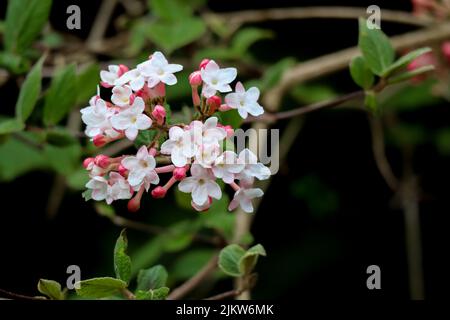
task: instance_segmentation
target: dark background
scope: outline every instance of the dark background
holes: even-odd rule
[[[253,298],[295,299],[300,297],[313,299],[360,298],[408,298],[408,279],[404,237],[404,225],[402,211],[391,206],[393,196],[376,169],[371,150],[371,141],[366,114],[359,111],[329,110],[306,116],[304,127],[289,153],[287,162],[275,177],[258,212],[252,229],[256,242],[264,244],[269,256],[261,260],[258,269],[260,280],[253,292]],[[101,270],[112,273],[112,246],[120,229],[95,213],[90,203],[84,203],[77,192],[67,193],[58,215],[50,222],[44,214],[53,176],[44,172],[34,172],[6,184],[0,184],[1,201],[0,224],[0,288],[31,295],[36,293],[36,284],[39,278],[50,278],[65,282],[65,268],[71,264],[80,265],[83,278],[98,275]],[[449,159],[438,155],[431,145],[426,145],[416,153],[415,167],[424,190],[434,196],[420,204],[426,293],[427,298],[444,298],[448,283],[448,223],[449,203],[448,199]],[[343,20],[293,20],[259,24],[264,28],[271,29],[277,34],[274,40],[257,44],[251,48],[270,63],[289,55],[301,60],[357,45],[357,21]],[[351,5],[363,7],[374,4],[387,8],[411,11],[410,1],[284,1],[268,2],[248,1],[210,1],[209,6],[212,11],[227,11],[268,7],[279,7],[319,5]],[[323,216],[313,215],[305,203],[290,192],[294,183],[303,177],[315,175],[339,196],[339,203],[336,210]],[[76,34],[85,38],[100,1],[78,1],[82,11],[82,30]],[[348,75],[348,71],[344,70],[322,80],[342,92],[349,92],[357,89]],[[51,23],[55,29],[65,31],[66,7],[76,1],[55,1],[51,16]],[[366,268],[373,263],[381,267],[381,290],[369,291],[366,287]],[[447,105],[435,106],[439,112],[439,117],[424,110],[415,116],[432,127],[437,118],[448,124],[450,117]],[[413,28],[382,21],[383,30],[389,35],[398,34]],[[400,158],[395,149],[388,149],[389,159],[393,162],[396,173],[400,175]],[[157,213],[159,204],[150,200],[144,206],[144,211]],[[15,100],[15,96],[1,88],[1,101]],[[143,220],[142,216],[124,213],[126,217]],[[0,5],[1,16],[5,9],[4,0]],[[220,285],[227,289],[230,283],[225,281]],[[279,123],[281,130],[286,123]]]

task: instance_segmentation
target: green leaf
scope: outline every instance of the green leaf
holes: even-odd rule
[[[0,118],[0,135],[10,133],[17,132],[22,130],[26,127],[25,126],[20,120],[13,118]]]
[[[85,201],[88,201],[92,199],[92,189],[89,189],[85,190],[82,194],[82,196]]]
[[[165,268],[161,265],[157,265],[146,270],[140,270],[138,274],[137,281],[137,290],[147,291],[151,289],[157,289],[165,286],[168,278],[168,274]]]
[[[372,87],[375,79],[372,72],[365,61],[363,57],[359,56],[353,58],[350,63],[350,73],[354,82],[364,89],[368,89]]]
[[[161,288],[145,291],[141,290],[137,290],[135,294],[136,299],[139,300],[165,300],[169,294],[170,290],[168,287],[161,287]]]
[[[384,73],[391,65],[394,62],[395,54],[394,50],[388,38],[381,30],[376,28],[372,29],[367,28],[366,19],[360,17],[359,22],[359,38],[358,45],[362,53],[367,64],[373,73],[381,77]]]
[[[61,289],[61,285],[57,282],[53,280],[41,279],[40,279],[38,283],[38,291],[53,300],[64,300],[64,294]]]
[[[237,244],[231,244],[222,249],[219,255],[219,261],[218,265],[223,272],[229,275],[234,277],[238,277],[244,275],[240,269],[240,261],[242,257],[246,254],[246,251]]]
[[[44,153],[51,168],[57,172],[65,176],[74,172],[77,170],[80,162],[81,152],[81,148],[79,144],[75,144],[63,147],[59,147],[47,144],[44,148]]]
[[[395,126],[389,129],[388,134],[388,141],[398,146],[415,146],[420,145],[426,142],[427,134],[427,130],[422,126],[418,124],[400,123]]]
[[[98,278],[94,278],[78,282],[75,287],[78,295],[85,298],[103,298],[111,296],[120,292],[120,290],[127,287],[127,283],[119,279],[108,277],[102,277]]]
[[[424,54],[432,51],[432,49],[428,47],[423,47],[425,48],[420,48],[412,51],[401,57],[396,61],[384,72],[383,76],[386,77],[409,64],[411,62],[420,56]]]
[[[50,88],[47,93],[45,99],[43,120],[46,126],[54,125],[61,121],[64,117],[76,103],[76,92],[77,88],[76,73],[76,69],[74,63],[58,71],[52,81]]]
[[[260,28],[249,27],[240,30],[233,38],[231,44],[233,53],[237,56],[238,55],[242,55],[246,54],[251,45],[261,40],[271,38],[273,37],[273,32],[269,30],[260,29]]]
[[[31,170],[42,169],[48,167],[47,161],[40,151],[21,141],[14,138],[10,138],[4,143],[0,145],[0,180],[9,181]],[[19,133],[32,141],[37,141],[31,133],[25,133]]]
[[[3,67],[7,69],[14,74],[22,74],[28,71],[30,67],[30,63],[26,58],[14,53],[5,51],[0,51],[0,67]]]
[[[259,256],[266,256],[266,252],[263,246],[259,244],[258,244],[247,250],[247,252],[240,258],[239,263],[239,270],[241,274],[248,275],[252,272],[258,260]]]
[[[21,53],[28,49],[36,38],[41,32],[48,19],[52,2],[51,0],[9,0],[6,15],[4,39],[4,44],[7,51]]]
[[[79,143],[78,142],[78,141],[73,135],[71,132],[64,128],[55,128],[51,129],[48,129],[46,133],[46,141],[50,144],[54,146],[60,147],[64,147]]]
[[[170,276],[173,281],[187,280],[196,274],[212,257],[215,254],[216,250],[212,249],[192,249],[182,254],[177,257],[172,266],[170,270]]]
[[[77,95],[76,104],[79,105],[86,105],[91,97],[96,94],[96,89],[99,81],[100,81],[99,77],[100,69],[99,64],[93,63],[86,67],[78,74],[76,84],[77,89],[76,91]]]
[[[88,181],[89,181],[89,177],[88,172],[84,167],[80,166],[79,168],[68,176],[66,181],[68,186],[74,190],[85,190],[85,186]],[[107,206],[110,207],[112,206]]]
[[[172,22],[176,22],[178,19],[188,17],[191,13],[191,11],[188,3],[183,1],[175,0],[150,0],[149,3],[150,11],[158,17],[166,20]]]
[[[225,112],[221,112],[220,115],[221,123],[224,125],[230,125],[235,129],[239,128],[242,124],[243,122],[243,118],[241,117],[236,109],[232,109]]]
[[[412,70],[413,71],[408,71],[392,77],[388,79],[388,83],[391,84],[402,82],[418,76],[435,69],[433,65],[428,65]]]
[[[200,38],[206,30],[205,23],[200,18],[192,17],[190,18],[182,19],[175,22],[156,21],[149,26],[147,36],[152,41],[158,46],[164,49],[168,54],[175,50],[193,42]]]
[[[27,76],[22,86],[20,91],[18,100],[16,104],[16,116],[19,121],[25,122],[31,114],[35,106],[39,96],[41,89],[42,66],[45,59],[43,56],[34,66],[30,72]]]
[[[124,281],[128,284],[131,277],[131,258],[127,255],[128,241],[126,235],[126,231],[124,228],[116,242],[114,250],[114,267],[117,278]]]
[[[140,147],[144,145],[148,146],[154,139],[156,135],[159,132],[156,130],[140,130],[136,138],[134,143],[135,147],[139,149]]]

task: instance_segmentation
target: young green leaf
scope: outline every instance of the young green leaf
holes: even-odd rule
[[[394,62],[395,54],[394,50],[387,36],[379,29],[369,29],[367,26],[366,19],[360,17],[359,22],[359,36],[358,45],[363,54],[365,60],[372,72],[381,77],[384,73],[391,65]]]
[[[119,279],[108,277],[101,277],[99,278],[94,278],[77,282],[76,287],[76,293],[80,296],[86,298],[103,298],[111,296],[120,292],[120,290],[127,287],[127,283]]]
[[[407,54],[401,57],[390,66],[383,74],[384,78],[404,67],[417,58],[422,55],[431,51],[431,48],[427,47],[423,47],[425,48],[420,48],[410,52]]]
[[[364,89],[367,89],[371,88],[375,80],[374,75],[368,66],[363,57],[357,56],[352,59],[350,63],[350,73],[355,83]]]
[[[161,265],[157,265],[146,270],[140,270],[138,274],[137,281],[137,289],[140,290],[147,291],[151,289],[157,289],[166,285],[167,277],[168,279],[168,274],[165,268]]]
[[[77,94],[76,105],[85,105],[90,98],[96,93],[96,88],[98,84],[99,80],[99,75],[100,69],[99,64],[93,63],[83,69],[77,76],[76,87],[77,85],[77,91],[76,89]]]
[[[137,300],[165,300],[171,290],[167,287],[160,287],[162,288],[155,289],[151,289],[147,291],[142,290],[138,290],[135,292],[135,296]]]
[[[6,16],[4,38],[4,44],[7,51],[21,53],[28,49],[39,34],[46,23],[47,23],[52,3],[52,0],[13,0],[8,2]]]
[[[38,291],[53,300],[64,300],[64,294],[61,289],[61,285],[57,282],[53,280],[41,279],[40,279],[38,283]]]
[[[15,110],[17,119],[22,122],[25,122],[31,114],[35,106],[39,96],[41,89],[42,66],[45,59],[43,56],[34,66],[29,73],[26,78],[21,88]]]
[[[273,37],[273,32],[269,30],[266,30],[258,28],[248,27],[250,28],[245,28],[239,31],[233,38],[231,43],[231,47],[233,52],[236,57],[242,56],[242,55],[246,54],[250,46],[256,42],[264,39],[268,39]]]
[[[15,118],[1,118],[0,121],[0,135],[10,133],[17,132],[22,130],[26,127],[25,126],[22,122]]]
[[[391,84],[402,82],[410,79],[423,74],[427,72],[431,71],[435,69],[433,65],[428,65],[413,70],[411,71],[407,71],[398,75],[392,77],[388,79],[388,83]]]
[[[117,278],[124,281],[124,282],[128,283],[131,277],[131,259],[126,253],[128,245],[128,241],[126,235],[126,230],[124,229],[117,240],[114,250],[114,267]]]
[[[222,249],[219,255],[219,260],[218,264],[221,270],[225,273],[231,276],[236,277],[242,276],[243,274],[239,267],[241,258],[245,255],[246,251],[237,244],[231,244]]]
[[[259,244],[258,244],[247,250],[247,252],[240,258],[239,263],[239,269],[240,273],[246,275],[250,274],[253,270],[258,260],[259,255],[260,256],[266,256],[266,252],[263,246]]]
[[[61,121],[64,117],[76,103],[76,92],[77,86],[75,65],[71,64],[65,68],[58,71],[52,81],[50,88],[47,93],[45,99],[43,120],[46,126],[54,125]]]

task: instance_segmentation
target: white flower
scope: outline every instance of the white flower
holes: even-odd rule
[[[219,142],[226,138],[227,134],[226,130],[222,128],[217,126],[218,121],[217,117],[210,117],[203,123],[197,120],[192,122],[189,126],[188,133],[189,131],[191,141],[198,146],[207,145],[219,145]]]
[[[119,77],[119,75],[121,72],[120,66],[116,65],[109,65],[108,67],[108,71],[104,70],[100,71],[100,75],[101,81],[105,84],[110,87],[114,86],[115,82]]]
[[[111,99],[112,103],[120,107],[126,107],[130,105],[130,101],[133,93],[130,87],[128,86],[115,86],[112,90],[112,94]]]
[[[202,92],[203,95],[208,98],[215,95],[216,91],[223,92],[229,92],[232,90],[229,84],[236,78],[237,74],[236,68],[228,68],[220,69],[217,63],[212,59],[201,71],[201,76],[204,83],[203,85]]]
[[[114,82],[114,85],[118,86],[122,86],[126,84],[129,84],[132,90],[136,92],[142,89],[145,83],[146,79],[146,77],[139,72],[138,69],[132,69],[125,73],[118,79]]]
[[[190,171],[192,176],[186,178],[179,183],[178,187],[180,191],[187,193],[192,193],[192,200],[195,205],[199,206],[203,206],[208,199],[208,197],[219,199],[221,198],[222,194],[221,190],[219,186],[215,181],[215,178],[209,170],[204,168],[197,164],[193,164]]]
[[[220,154],[221,150],[218,144],[202,144],[197,150],[197,152],[195,156],[196,163],[200,164],[202,167],[207,168],[211,168],[217,158]]]
[[[106,131],[111,135],[114,135],[111,125],[110,120],[111,116],[114,115],[114,110],[108,108],[104,100],[99,98],[91,100],[91,105],[87,107],[80,110],[82,115],[81,117],[83,121],[87,126],[85,130],[86,136],[93,137],[97,135],[102,134]]]
[[[141,97],[137,97],[129,108],[118,113],[111,118],[111,122],[114,128],[118,130],[125,130],[125,134],[128,139],[133,141],[137,136],[139,130],[144,130],[150,128],[152,124],[152,121],[147,115],[143,114],[145,107],[145,103]]]
[[[169,64],[167,60],[162,53],[157,51],[153,54],[149,60],[142,63],[137,66],[138,71],[147,78],[148,86],[150,88],[154,88],[160,81],[168,85],[173,85],[177,83],[177,79],[173,73],[181,71],[183,68],[183,66],[176,64]]]
[[[244,164],[244,169],[237,175],[236,179],[244,179],[248,180],[254,177],[258,178],[260,180],[265,180],[269,178],[271,174],[270,169],[257,161],[256,155],[248,149],[243,149],[239,154],[238,162]]]
[[[203,205],[198,205],[196,204],[192,201],[191,200],[191,205],[196,211],[201,212],[208,210],[211,206],[212,202],[212,200],[209,196],[208,198]]]
[[[226,95],[225,100],[226,104],[232,108],[237,110],[240,116],[245,119],[248,115],[248,113],[254,116],[258,116],[264,113],[264,109],[259,105],[257,101],[260,93],[258,88],[252,87],[245,91],[245,89],[241,82],[237,82],[234,93],[230,93]]]
[[[169,139],[164,142],[161,146],[161,154],[170,154],[172,162],[176,167],[182,167],[189,163],[191,158],[194,156],[197,150],[195,144],[191,141],[189,132],[184,130],[179,127],[175,126],[170,128],[169,133]]]
[[[245,188],[241,187],[235,194],[232,201],[230,203],[228,209],[231,211],[235,209],[239,206],[241,207],[243,211],[249,213],[253,212],[253,206],[251,200],[258,197],[262,197],[264,193],[263,192],[260,188]]]
[[[213,173],[217,178],[221,178],[224,182],[228,184],[232,183],[235,179],[236,174],[240,173],[244,168],[244,164],[238,162],[237,156],[234,152],[230,151],[226,151],[216,159],[212,168]]]
[[[128,171],[129,169],[128,180],[129,184],[137,191],[143,182],[147,191],[149,190],[150,183],[157,184],[159,183],[159,178],[155,170],[156,162],[153,156],[149,154],[148,150],[146,146],[142,146],[137,152],[136,156],[129,156],[123,159],[121,163]]]
[[[92,189],[92,193],[91,195],[94,200],[99,201],[106,200],[107,204],[111,204],[115,200],[124,199],[128,199],[132,196],[129,185],[126,181],[121,175],[116,172],[111,172],[109,176],[109,180],[106,180],[104,177],[98,176],[93,177],[86,185],[87,189]]]

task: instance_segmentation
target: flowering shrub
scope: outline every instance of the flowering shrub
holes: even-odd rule
[[[152,133],[154,138],[148,144],[140,146],[136,155],[123,155],[112,158],[102,155],[85,159],[83,165],[89,172],[90,179],[86,186],[88,190],[84,193],[85,199],[104,200],[109,204],[116,200],[129,199],[128,206],[129,211],[138,211],[144,192],[150,192],[151,185],[156,185],[151,191],[153,198],[164,198],[168,190],[178,182],[179,191],[192,194],[192,207],[198,211],[207,211],[214,199],[221,199],[222,191],[217,181],[221,180],[235,191],[233,199],[228,206],[229,210],[233,210],[239,206],[246,212],[253,212],[251,200],[264,194],[260,188],[252,188],[254,179],[264,180],[270,177],[270,170],[257,160],[256,155],[247,148],[236,154],[233,149],[228,151],[234,131],[230,125],[220,122],[215,114],[235,109],[244,120],[248,115],[257,116],[263,114],[264,110],[258,103],[259,91],[255,86],[246,91],[242,83],[237,82],[234,93],[230,85],[236,78],[238,71],[234,68],[222,68],[213,60],[204,59],[200,64],[199,69],[189,76],[189,82],[192,88],[192,100],[196,113],[193,121],[188,124],[169,122],[169,111],[166,101],[166,85],[174,85],[178,82],[175,73],[184,69],[181,65],[169,63],[161,52],[154,52],[148,60],[137,65],[135,69],[129,70],[125,65],[110,65],[107,71],[100,71],[101,86],[111,89],[110,101],[106,101],[100,97],[100,91],[91,99],[88,107],[81,109],[82,119],[86,126],[85,132],[97,147],[121,139],[136,140],[139,134]],[[157,167],[157,157],[169,159],[170,164]],[[160,174],[172,175],[165,184],[160,185]],[[227,93],[223,103],[219,93]]]

